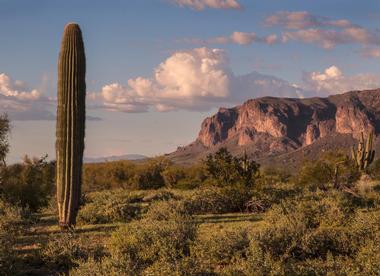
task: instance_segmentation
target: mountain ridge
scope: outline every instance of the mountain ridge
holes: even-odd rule
[[[380,134],[380,89],[373,90],[352,91],[327,97],[297,98],[262,97],[248,100],[242,104],[231,108],[220,108],[217,113],[205,119],[202,123],[198,136],[195,141],[184,147],[180,147],[174,152],[168,155],[174,162],[183,163],[190,163],[203,158],[209,153],[215,152],[220,147],[227,147],[233,154],[242,154],[245,150],[252,159],[261,160],[264,164],[270,162],[276,163],[284,154],[289,155],[289,159],[300,158],[298,152],[306,150],[311,152],[316,151],[312,148],[320,147],[324,142],[326,148],[349,148],[363,132],[366,136],[370,131]],[[313,158],[315,154],[311,154],[310,158]],[[292,155],[298,156],[293,158]]]

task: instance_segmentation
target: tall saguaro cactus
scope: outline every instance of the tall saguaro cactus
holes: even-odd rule
[[[366,171],[369,166],[374,160],[375,154],[375,150],[372,149],[373,145],[374,134],[372,130],[366,140],[367,141],[365,141],[363,133],[361,133],[361,138],[358,145],[357,149],[353,146],[351,150],[352,155],[352,159],[354,160],[357,165],[358,168],[362,171]]]
[[[69,228],[75,225],[78,211],[81,191],[82,169],[84,145],[85,115],[85,97],[86,91],[85,76],[86,64],[84,46],[80,26],[74,23],[69,23],[65,27],[60,50],[58,66],[58,100],[57,115],[56,138],[56,171],[57,193],[57,199],[59,215],[59,223],[62,228]]]

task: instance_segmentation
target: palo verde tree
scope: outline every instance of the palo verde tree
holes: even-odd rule
[[[205,161],[206,169],[208,174],[218,185],[222,186],[226,186],[238,183],[243,184],[247,187],[253,186],[256,178],[258,177],[260,165],[254,161],[249,159],[246,153],[241,157],[234,157],[226,148],[222,147],[214,154],[208,155]]]
[[[59,216],[59,223],[62,228],[71,228],[76,222],[76,217],[78,212],[81,190],[83,154],[84,148],[85,120],[85,97],[86,91],[85,76],[86,64],[84,46],[80,26],[74,23],[69,23],[64,30],[58,64],[58,98],[57,117],[56,140],[56,171],[57,197]]]

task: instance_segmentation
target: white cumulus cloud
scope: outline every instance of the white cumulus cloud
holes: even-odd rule
[[[336,94],[354,90],[362,90],[380,88],[380,74],[374,74],[366,73],[351,75],[345,75],[337,66],[333,65],[326,69],[322,72],[313,72],[305,73],[303,79],[305,88],[311,91],[315,91],[323,95]]]
[[[25,83],[21,81],[12,79],[11,77],[4,73],[0,73],[0,106],[1,112],[4,112],[8,114],[11,120],[50,120],[54,119],[54,115],[47,109],[52,101],[45,97],[36,89],[29,89]]]
[[[40,92],[38,90],[34,89],[30,90],[31,91],[26,91],[26,86],[23,82],[19,81],[13,81],[9,76],[4,73],[0,73],[0,94],[1,94],[5,96],[13,97],[20,100],[38,100],[41,96]]]
[[[114,83],[103,86],[100,95],[100,99],[103,103],[103,107],[112,110],[117,110],[125,112],[144,112],[153,109],[160,111],[168,111],[180,109],[193,110],[205,110],[222,105],[237,104],[247,99],[266,95],[298,97],[304,95],[304,91],[285,81],[272,77],[254,73],[243,76],[236,76],[231,70],[226,52],[220,49],[212,49],[204,47],[174,53],[163,62],[157,66],[151,78],[140,77],[128,80],[126,84]]]

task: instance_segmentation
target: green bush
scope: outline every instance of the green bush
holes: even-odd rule
[[[180,198],[171,192],[172,191],[167,190],[163,189],[165,190],[156,190],[150,191],[142,198],[143,202],[150,203],[156,201],[164,201],[172,199],[178,199]]]
[[[78,223],[99,224],[104,223],[123,222],[127,222],[139,217],[142,210],[141,205],[136,203],[143,200],[143,195],[131,195],[128,191],[118,190],[113,191],[103,192],[99,192],[91,194],[91,197],[88,197],[87,201],[80,209],[78,215]]]
[[[165,182],[164,178],[162,174],[171,164],[171,162],[164,158],[159,157],[150,160],[141,165],[137,166],[135,172],[134,176],[129,180],[130,187],[137,189],[143,189],[141,190],[152,189],[157,189],[165,186]]]
[[[129,161],[116,161],[114,162],[108,162],[97,164],[85,164],[83,172],[83,191],[85,192],[105,190],[123,188],[130,187],[128,182],[135,174],[136,166],[133,162]]]
[[[222,147],[214,154],[209,154],[204,162],[205,167],[208,175],[215,185],[220,186],[229,186],[235,184],[241,184],[250,187],[254,186],[255,182],[259,175],[259,171],[260,165],[254,161],[250,160],[246,154],[241,157],[236,157],[231,154],[226,148]]]
[[[250,241],[247,229],[231,230],[225,230],[221,229],[219,230],[199,237],[191,249],[192,257],[196,259],[198,264],[205,270],[212,271],[219,271],[229,266],[234,265],[241,259],[245,257]]]
[[[222,188],[214,187],[209,187],[196,190],[189,196],[183,200],[183,204],[184,204],[187,211],[192,214],[203,214],[212,213],[216,214],[220,213],[239,212],[244,211],[246,204],[251,197],[251,192],[246,188],[242,186],[235,186],[231,187]]]
[[[85,249],[81,243],[80,244],[79,238],[76,234],[67,232],[69,233],[63,233],[58,235],[54,235],[50,236],[48,241],[42,250],[42,257],[44,261],[49,267],[53,267],[59,269],[66,269],[71,267],[75,264],[75,260],[78,259],[87,257],[87,253]]]
[[[358,275],[361,273],[363,275],[375,275],[379,274],[380,268],[380,234],[378,231],[374,238],[366,241],[360,248],[355,259],[355,265],[353,265],[351,269],[351,273]]]
[[[371,164],[368,170],[369,175],[375,180],[380,180],[380,159],[377,159]]]
[[[340,275],[354,275],[360,271],[365,271],[366,266],[369,272],[362,275],[371,275],[376,267],[367,260],[375,260],[378,256],[378,249],[372,241],[376,240],[380,232],[380,225],[377,218],[380,212],[374,208],[366,211],[348,210],[341,204],[338,192],[329,192],[309,193],[305,192],[302,197],[286,200],[272,207],[264,216],[264,225],[253,230],[249,248],[246,253],[246,258],[242,258],[233,269],[242,273],[250,275],[325,275],[329,273],[336,273]],[[362,258],[362,252],[368,252],[368,257]]]
[[[0,172],[0,176],[2,180],[2,184],[0,188],[0,195],[8,201],[14,204],[18,204],[24,208],[28,208],[32,211],[36,211],[43,207],[47,206],[50,198],[54,190],[54,184],[55,164],[46,162],[46,158],[36,159],[31,159],[26,156],[22,164],[17,164],[2,168]]]
[[[169,220],[180,221],[191,222],[191,216],[188,212],[184,205],[181,201],[170,200],[168,201],[159,201],[151,204],[147,212],[144,216],[145,219],[153,221],[162,221]]]
[[[185,178],[185,169],[181,167],[175,166],[171,166],[167,168],[162,172],[162,176],[164,180],[165,184],[166,187],[171,188],[176,187],[179,181]]]
[[[112,258],[108,257],[104,257],[103,259],[97,260],[93,258],[90,258],[86,260],[80,260],[76,261],[77,266],[70,270],[69,275],[78,276],[103,276],[105,275],[110,276],[133,275],[119,266],[117,262],[115,262]]]
[[[8,137],[11,127],[7,114],[4,114],[0,115],[0,166],[5,166],[6,164],[5,160],[7,155],[9,151],[9,144]]]
[[[195,164],[188,167],[184,167],[172,164],[172,162],[162,157],[158,157],[137,163],[130,161],[117,161],[94,164],[85,164],[83,174],[83,192],[90,192],[114,189],[140,189],[144,190],[151,189],[157,189],[163,187],[182,189],[193,189],[200,186],[207,178],[205,167],[201,164]]]
[[[74,232],[62,232],[64,233],[53,234],[49,237],[47,242],[44,246],[41,251],[41,255],[42,259],[47,266],[54,269],[59,271],[63,271],[71,268],[76,266],[78,261],[82,260],[86,260],[89,258],[93,258],[100,259],[104,254],[104,248],[98,244],[94,244],[90,243],[88,239],[80,236]]]
[[[22,221],[22,212],[21,208],[12,205],[0,199],[0,275],[12,275],[15,271],[15,264],[17,260],[17,256],[13,250],[16,242],[17,237],[20,233]]]
[[[275,204],[279,204],[282,200],[289,199],[293,198],[302,193],[302,191],[299,187],[295,187],[291,182],[285,183],[280,182],[278,183],[269,185],[264,185],[260,186],[253,190],[251,199],[246,203],[246,210],[252,212],[263,212],[267,210]]]
[[[262,187],[266,187],[276,185],[280,183],[287,183],[291,181],[292,175],[288,172],[284,170],[275,168],[271,168],[265,167],[267,168],[263,168],[260,174],[260,176],[257,180],[257,186]]]
[[[325,190],[334,186],[344,185],[349,187],[353,185],[360,177],[361,173],[357,168],[354,162],[347,156],[343,154],[339,153],[333,153],[329,152],[325,154],[319,159],[314,161],[306,162],[304,166],[300,170],[298,174],[298,183],[314,191],[317,189]],[[338,171],[337,177],[335,180],[336,172],[337,167]]]
[[[137,274],[152,266],[160,264],[170,264],[171,267],[176,267],[182,259],[190,255],[190,247],[196,236],[196,225],[188,215],[180,211],[176,202],[168,202],[160,202],[152,206],[148,212],[146,218],[140,221],[133,222],[127,225],[122,227],[113,234],[109,243],[109,249],[113,258],[122,262],[130,272],[134,271]]]

